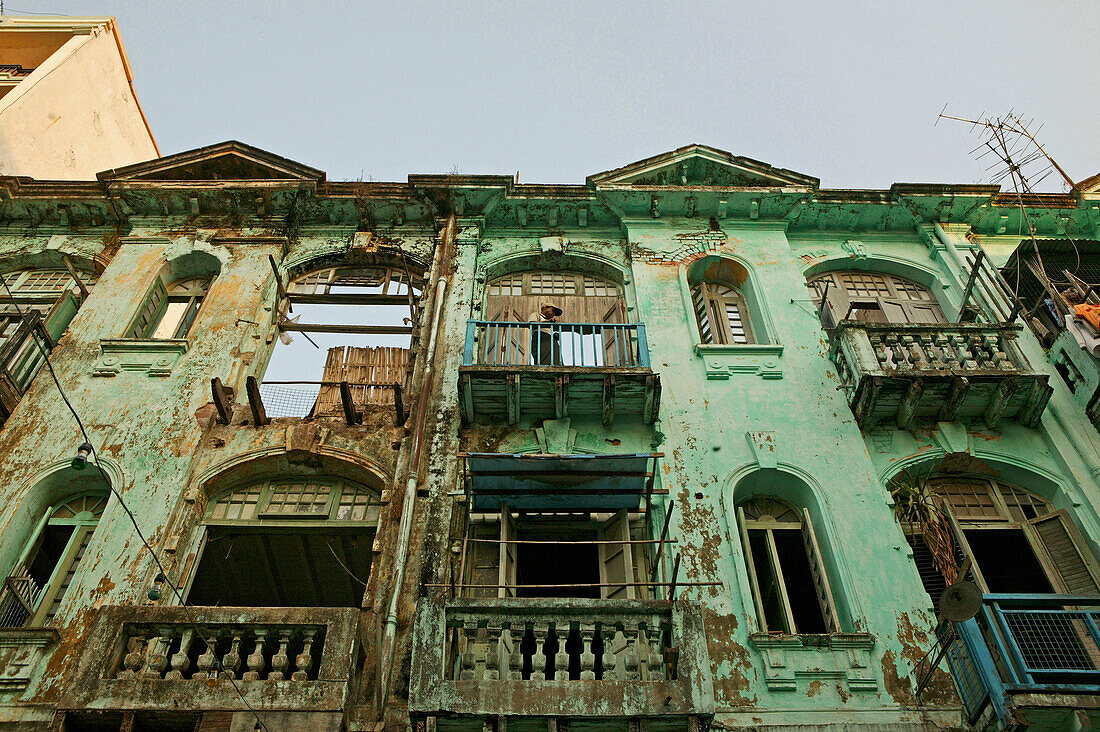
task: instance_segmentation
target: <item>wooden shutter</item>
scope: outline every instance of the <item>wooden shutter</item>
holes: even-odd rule
[[[828,632],[833,633],[841,632],[836,606],[820,549],[808,510],[803,507],[802,514],[802,535],[812,578],[815,586],[815,591]]]
[[[499,559],[499,577],[498,584],[513,586],[517,584],[516,559],[516,545],[510,542],[516,539],[513,517],[507,506],[501,504]],[[496,595],[500,598],[509,598],[516,597],[516,589],[512,587],[501,587]]]
[[[822,308],[822,321],[826,328],[834,327],[843,320],[848,318],[851,302],[845,285],[832,275],[822,279],[822,288],[828,282],[828,290]]]
[[[464,583],[475,586],[462,593],[468,597],[497,597],[499,593],[494,586],[500,583],[500,558],[499,545],[494,542],[482,541],[469,542],[468,555],[468,566]],[[474,524],[471,528],[471,538],[480,539],[495,539],[499,537],[499,526],[493,524],[487,525]]]
[[[630,543],[620,544],[599,544],[601,596],[608,599],[636,599],[635,587],[625,584],[632,581],[634,569]],[[620,541],[625,542],[630,540],[629,519],[627,509],[622,509],[600,527],[599,541]]]
[[[736,510],[738,524],[740,531],[744,557],[754,599],[759,626],[762,631],[767,632],[768,630],[765,611],[758,578],[756,574],[755,564],[749,537],[743,506],[738,506]]]
[[[630,545],[633,562],[633,581],[637,583],[649,582],[653,566],[650,559],[652,545],[642,544]],[[630,535],[635,541],[643,541],[649,538],[647,526],[639,524],[631,528]],[[652,586],[638,586],[634,595],[639,599],[653,599]]]
[[[1039,544],[1049,557],[1048,570],[1055,586],[1062,592],[1077,595],[1100,595],[1100,571],[1095,558],[1085,543],[1064,508],[1028,521]]]
[[[696,316],[700,334],[701,342],[708,344],[714,342],[714,335],[707,307],[706,285],[702,282],[692,287],[691,292],[692,301]]]
[[[127,334],[128,338],[149,338],[155,329],[163,312],[166,301],[166,288],[162,277],[158,276],[153,285],[133,324]]]
[[[947,500],[941,498],[940,503],[941,510],[946,517],[955,539],[956,544],[962,553],[964,560],[969,559],[970,567],[970,577],[984,593],[988,593],[989,589],[980,568],[950,504]],[[966,577],[959,577],[960,581]]]

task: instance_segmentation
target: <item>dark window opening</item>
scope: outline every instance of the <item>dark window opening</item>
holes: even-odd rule
[[[373,531],[360,529],[330,530],[305,529],[257,531],[210,526],[207,540],[188,599],[189,604],[205,606],[296,607],[360,607],[371,568]]]
[[[766,538],[766,530],[748,530],[754,567],[759,587],[765,620],[768,628],[777,630],[787,628],[788,624],[784,616],[783,603],[777,580],[771,566]]]
[[[29,572],[39,587],[45,587],[58,564],[62,559],[70,539],[75,530],[76,526],[60,525],[47,526],[43,532],[42,540],[29,567]]]
[[[1054,591],[1039,561],[1022,531],[1018,529],[992,529],[976,530],[972,529],[963,531],[978,566],[991,593],[1050,593]]]
[[[600,581],[598,548],[596,544],[555,543],[551,544],[517,544],[516,549],[516,567],[517,585],[598,585]],[[595,529],[566,529],[559,527],[542,527],[525,524],[519,530],[520,538],[526,541],[595,541],[598,537]],[[523,587],[517,590],[517,597],[556,597],[601,598],[600,586],[585,587]]]
[[[783,570],[785,586],[797,633],[827,633],[819,603],[815,594],[815,585],[810,569],[801,531],[792,529],[774,531],[776,551]]]

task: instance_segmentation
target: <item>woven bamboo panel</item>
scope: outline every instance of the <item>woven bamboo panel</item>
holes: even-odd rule
[[[387,386],[371,386],[403,383],[408,363],[408,349],[397,347],[347,347],[341,346],[329,349],[322,379],[325,382],[349,382],[354,404],[393,404],[393,390]],[[319,392],[315,414],[327,416],[342,414],[339,384],[322,385]]]

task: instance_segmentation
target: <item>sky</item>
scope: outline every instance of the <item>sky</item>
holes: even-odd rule
[[[696,142],[820,178],[825,188],[886,188],[895,182],[989,182],[990,176],[969,151],[981,140],[966,124],[936,119],[946,104],[947,113],[970,118],[1016,112],[1033,121],[1039,141],[1075,181],[1100,172],[1100,3],[1094,2],[724,2],[277,2],[5,0],[5,12],[116,16],[133,71],[138,95],[163,155],[234,138],[325,171],[330,180],[404,181],[410,173],[518,174],[522,183],[581,183],[589,175]],[[1060,181],[1048,177],[1040,190],[1060,190]]]

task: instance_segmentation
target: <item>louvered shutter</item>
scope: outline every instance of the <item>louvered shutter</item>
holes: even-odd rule
[[[158,276],[153,285],[133,324],[127,334],[128,338],[149,338],[155,329],[162,313],[166,298],[166,288],[162,277]]]
[[[634,570],[630,543],[619,544],[598,544],[600,567],[601,597],[609,599],[635,599],[635,588],[627,584],[632,581]],[[602,525],[599,535],[600,541],[630,541],[628,510],[622,509]]]
[[[494,542],[484,541],[469,542],[469,567],[467,573],[466,584],[475,585],[464,594],[469,597],[497,597],[498,592],[494,585],[499,584],[499,545]],[[493,524],[487,525],[476,525],[471,529],[472,538],[481,539],[496,539],[499,535],[499,527]]]
[[[743,507],[737,506],[737,519],[740,532],[745,562],[753,594],[759,626],[762,631],[767,632],[768,630],[765,611],[755,567],[755,563],[749,538]]]
[[[694,286],[691,291],[693,305],[697,319],[700,334],[701,342],[709,344],[714,342],[714,335],[707,307],[706,285],[701,283]]]
[[[1100,571],[1097,567],[1097,562],[1080,535],[1065,510],[1059,510],[1028,521],[1042,547],[1049,556],[1051,567],[1055,574],[1051,579],[1057,580],[1056,584],[1060,584],[1062,592],[1077,595],[1093,595],[1100,594]]]
[[[509,598],[516,597],[517,574],[516,569],[516,545],[510,542],[516,539],[513,518],[508,506],[501,504],[499,559],[499,585],[506,585],[511,587],[500,587],[497,594],[498,598]]]
[[[808,510],[803,507],[802,516],[802,535],[812,578],[815,586],[815,591],[828,632],[833,633],[841,632],[836,606],[820,549]]]
[[[969,560],[970,566],[969,577],[983,592],[988,593],[989,589],[979,566],[949,502],[944,499],[940,499],[940,507],[943,514],[947,517],[948,523],[953,533],[957,547],[961,550],[963,561]],[[967,577],[959,577],[961,581]]]

